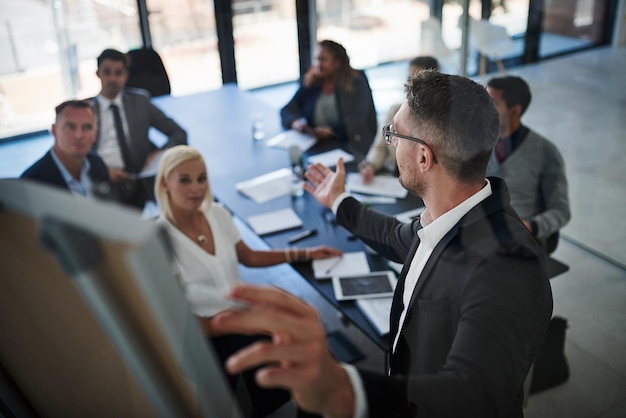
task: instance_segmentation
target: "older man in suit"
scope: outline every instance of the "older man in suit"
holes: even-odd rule
[[[55,108],[56,115],[55,122],[50,129],[54,139],[54,145],[45,155],[22,173],[21,178],[39,181],[64,189],[78,195],[90,198],[97,194],[99,189],[101,193],[107,193],[109,178],[107,168],[102,159],[91,150],[96,138],[97,126],[95,110],[90,101],[69,100],[60,104]]]
[[[179,125],[151,103],[149,93],[145,90],[124,88],[128,77],[128,58],[126,54],[113,49],[105,49],[97,59],[98,68],[96,73],[101,82],[101,91],[94,99],[99,118],[99,132],[94,148],[102,157],[109,168],[109,175],[120,200],[125,203],[142,208],[147,200],[153,200],[153,178],[137,181],[132,179],[132,174],[139,172],[157,156],[161,150],[176,145],[187,143],[187,134]],[[150,139],[148,133],[152,126],[167,137],[166,143],[159,149]]]
[[[328,351],[324,330],[313,307],[280,290],[239,286],[230,296],[249,302],[250,310],[223,312],[213,320],[216,332],[271,332],[272,342],[260,342],[235,354],[226,364],[230,373],[264,364],[256,377],[261,385],[287,387],[301,408],[334,417],[522,417],[523,383],[539,349],[551,315],[552,297],[540,248],[509,203],[507,187],[501,179],[486,176],[486,167],[498,135],[498,114],[485,88],[467,78],[424,70],[407,80],[406,99],[391,124],[384,127],[385,140],[395,147],[401,185],[423,199],[426,208],[421,217],[408,224],[367,207],[345,193],[345,167],[340,159],[336,172],[318,164],[307,170],[307,188],[322,204],[335,210],[338,222],[388,258],[404,264],[394,296],[390,318],[389,369],[376,372],[339,364]]]

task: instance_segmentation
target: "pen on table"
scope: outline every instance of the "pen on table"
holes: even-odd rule
[[[331,265],[326,269],[325,274],[328,275],[329,275],[331,271],[341,263],[342,259],[342,257],[338,257],[338,259]]]
[[[317,234],[317,230],[315,229],[310,229],[301,232],[295,235],[294,235],[288,239],[288,243],[294,243],[301,240],[311,236],[313,236]]]

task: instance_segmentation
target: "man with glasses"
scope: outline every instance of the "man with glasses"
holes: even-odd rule
[[[305,175],[310,182],[304,187],[323,205],[333,209],[340,224],[389,259],[405,264],[396,287],[390,317],[389,370],[371,371],[337,363],[328,350],[323,327],[314,308],[283,291],[245,285],[236,288],[230,296],[249,302],[250,310],[220,314],[213,320],[217,332],[271,333],[274,341],[252,345],[229,358],[226,368],[233,373],[264,364],[256,377],[261,385],[287,387],[299,407],[334,417],[522,417],[523,383],[535,359],[552,312],[552,297],[540,249],[511,206],[506,184],[500,178],[486,177],[486,166],[498,137],[498,114],[485,88],[467,78],[425,70],[409,79],[405,85],[406,99],[391,124],[384,128],[385,139],[395,147],[401,185],[422,199],[426,208],[421,217],[408,224],[371,209],[345,193],[345,167],[341,159],[335,172],[320,164],[312,165]]]

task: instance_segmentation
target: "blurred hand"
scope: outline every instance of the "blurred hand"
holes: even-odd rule
[[[311,259],[321,259],[339,256],[343,255],[342,251],[331,247],[325,246],[318,246],[310,249],[310,253]]]
[[[324,140],[331,139],[335,137],[335,136],[332,130],[333,129],[328,126],[319,126],[314,129],[314,135],[317,139]]]
[[[345,191],[345,180],[346,176],[343,158],[339,158],[337,165],[337,171],[334,172],[324,165],[319,163],[310,165],[305,173],[305,177],[309,182],[304,184],[304,189],[310,193],[323,205],[330,208],[337,197]]]
[[[315,309],[296,297],[280,289],[247,285],[239,285],[232,290],[231,297],[248,302],[251,306],[249,310],[224,312],[217,315],[213,322],[214,329],[219,332],[251,335],[265,333],[272,336],[272,341],[259,341],[241,350],[230,357],[226,363],[226,368],[229,373],[235,374],[254,367],[264,366],[256,372],[256,380],[260,386],[270,388],[284,388],[290,391],[294,401],[304,410],[335,417],[351,417],[354,409],[354,393],[347,373],[334,358],[328,348],[324,328]]]
[[[299,118],[292,122],[291,128],[300,132],[304,132],[310,127],[308,127],[306,119],[302,118]]]
[[[367,184],[371,183],[374,179],[375,173],[375,168],[370,164],[364,164],[360,169],[361,181],[362,179],[363,184]]]

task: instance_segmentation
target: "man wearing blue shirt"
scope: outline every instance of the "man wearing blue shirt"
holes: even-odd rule
[[[50,129],[54,139],[54,145],[44,156],[22,173],[21,178],[40,181],[69,191],[74,194],[89,198],[94,198],[94,191],[102,187],[107,188],[109,181],[108,170],[102,159],[94,153],[90,151],[96,138],[97,126],[95,109],[90,101],[70,100],[60,104],[55,108],[56,114],[55,122]]]

